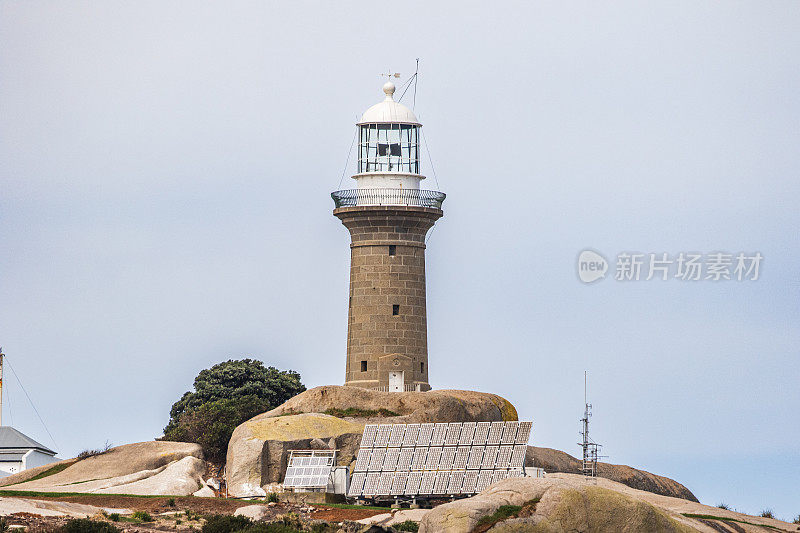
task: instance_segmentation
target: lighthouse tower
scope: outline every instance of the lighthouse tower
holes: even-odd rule
[[[428,373],[425,267],[425,235],[443,213],[441,208],[445,193],[421,189],[419,137],[421,125],[412,111],[394,100],[395,85],[389,81],[383,87],[386,99],[366,110],[358,123],[358,163],[355,189],[337,191],[331,194],[335,204],[334,214],[351,233],[351,252],[348,333],[345,385],[395,392],[430,390]]]

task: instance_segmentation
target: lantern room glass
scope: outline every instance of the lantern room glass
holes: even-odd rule
[[[359,126],[359,149],[358,172],[403,172],[419,174],[419,150],[418,145],[419,127],[415,125],[403,124],[384,124],[363,124]]]

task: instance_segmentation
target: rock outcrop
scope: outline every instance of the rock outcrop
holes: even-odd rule
[[[324,413],[330,410],[344,410],[348,409],[377,412],[382,409],[398,414],[390,418],[392,423],[453,422],[482,421],[512,421],[518,419],[516,410],[512,404],[498,395],[472,391],[450,390],[439,390],[424,392],[381,392],[356,387],[334,386],[321,386],[306,391],[292,398],[277,408],[262,415],[267,417],[303,413]],[[373,418],[384,418],[376,413]]]
[[[366,423],[407,423],[517,420],[517,412],[511,403],[497,395],[468,391],[440,391],[393,393],[343,386],[324,386],[308,390],[292,398],[277,408],[257,416],[236,428],[229,443],[226,468],[229,494],[237,497],[260,496],[265,494],[264,486],[283,480],[289,451],[295,449],[338,449],[338,465],[348,465],[353,461]],[[325,412],[338,414],[333,417]]]
[[[633,468],[629,466],[604,463],[598,463],[598,476],[618,482],[633,488],[667,496],[686,499],[695,502],[699,501],[690,490],[676,481],[669,478]],[[542,468],[548,473],[568,473],[577,474],[581,473],[581,461],[565,452],[553,449],[528,446],[525,465]]]
[[[205,472],[202,450],[198,444],[160,441],[152,441],[119,446],[99,455],[78,460],[74,459],[48,465],[3,478],[0,483],[4,490],[23,490],[45,492],[69,492],[148,495],[191,495],[203,486],[202,476]],[[31,479],[38,476],[44,476],[38,479]]]
[[[289,451],[299,449],[338,449],[340,458],[346,465],[351,461],[359,444],[364,425],[328,415],[313,413],[272,417],[266,412],[238,426],[233,434],[228,448],[226,469],[229,495],[238,497],[261,496],[267,494],[262,487],[270,483],[281,481],[286,470]]]
[[[511,478],[495,484],[476,496],[436,507],[422,517],[419,532],[425,533],[485,531],[496,532],[546,532],[550,533],[574,531],[619,532],[657,531],[666,533],[707,532],[737,532],[764,531],[761,525],[787,532],[789,524],[776,520],[750,516],[700,504],[683,499],[657,495],[602,478],[587,479],[580,475],[568,474],[552,474],[542,478]],[[519,506],[506,517],[494,515],[501,506]],[[687,515],[715,516],[720,519],[694,518]]]

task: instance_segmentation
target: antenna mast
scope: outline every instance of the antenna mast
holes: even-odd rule
[[[597,473],[598,451],[601,446],[590,439],[589,434],[589,419],[592,415],[591,411],[592,405],[588,403],[587,386],[587,373],[585,370],[584,375],[584,403],[585,407],[583,419],[581,419],[582,429],[580,433],[582,436],[582,442],[578,444],[582,449],[582,473],[588,477],[596,477]]]

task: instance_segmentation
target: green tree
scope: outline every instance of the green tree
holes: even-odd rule
[[[224,461],[230,437],[237,426],[252,417],[276,407],[305,389],[301,382],[299,373],[292,371],[282,371],[272,367],[265,367],[260,361],[249,359],[227,361],[200,372],[194,381],[194,391],[187,392],[171,407],[169,424],[164,428],[164,440],[199,443],[202,447],[208,459],[218,463]]]

